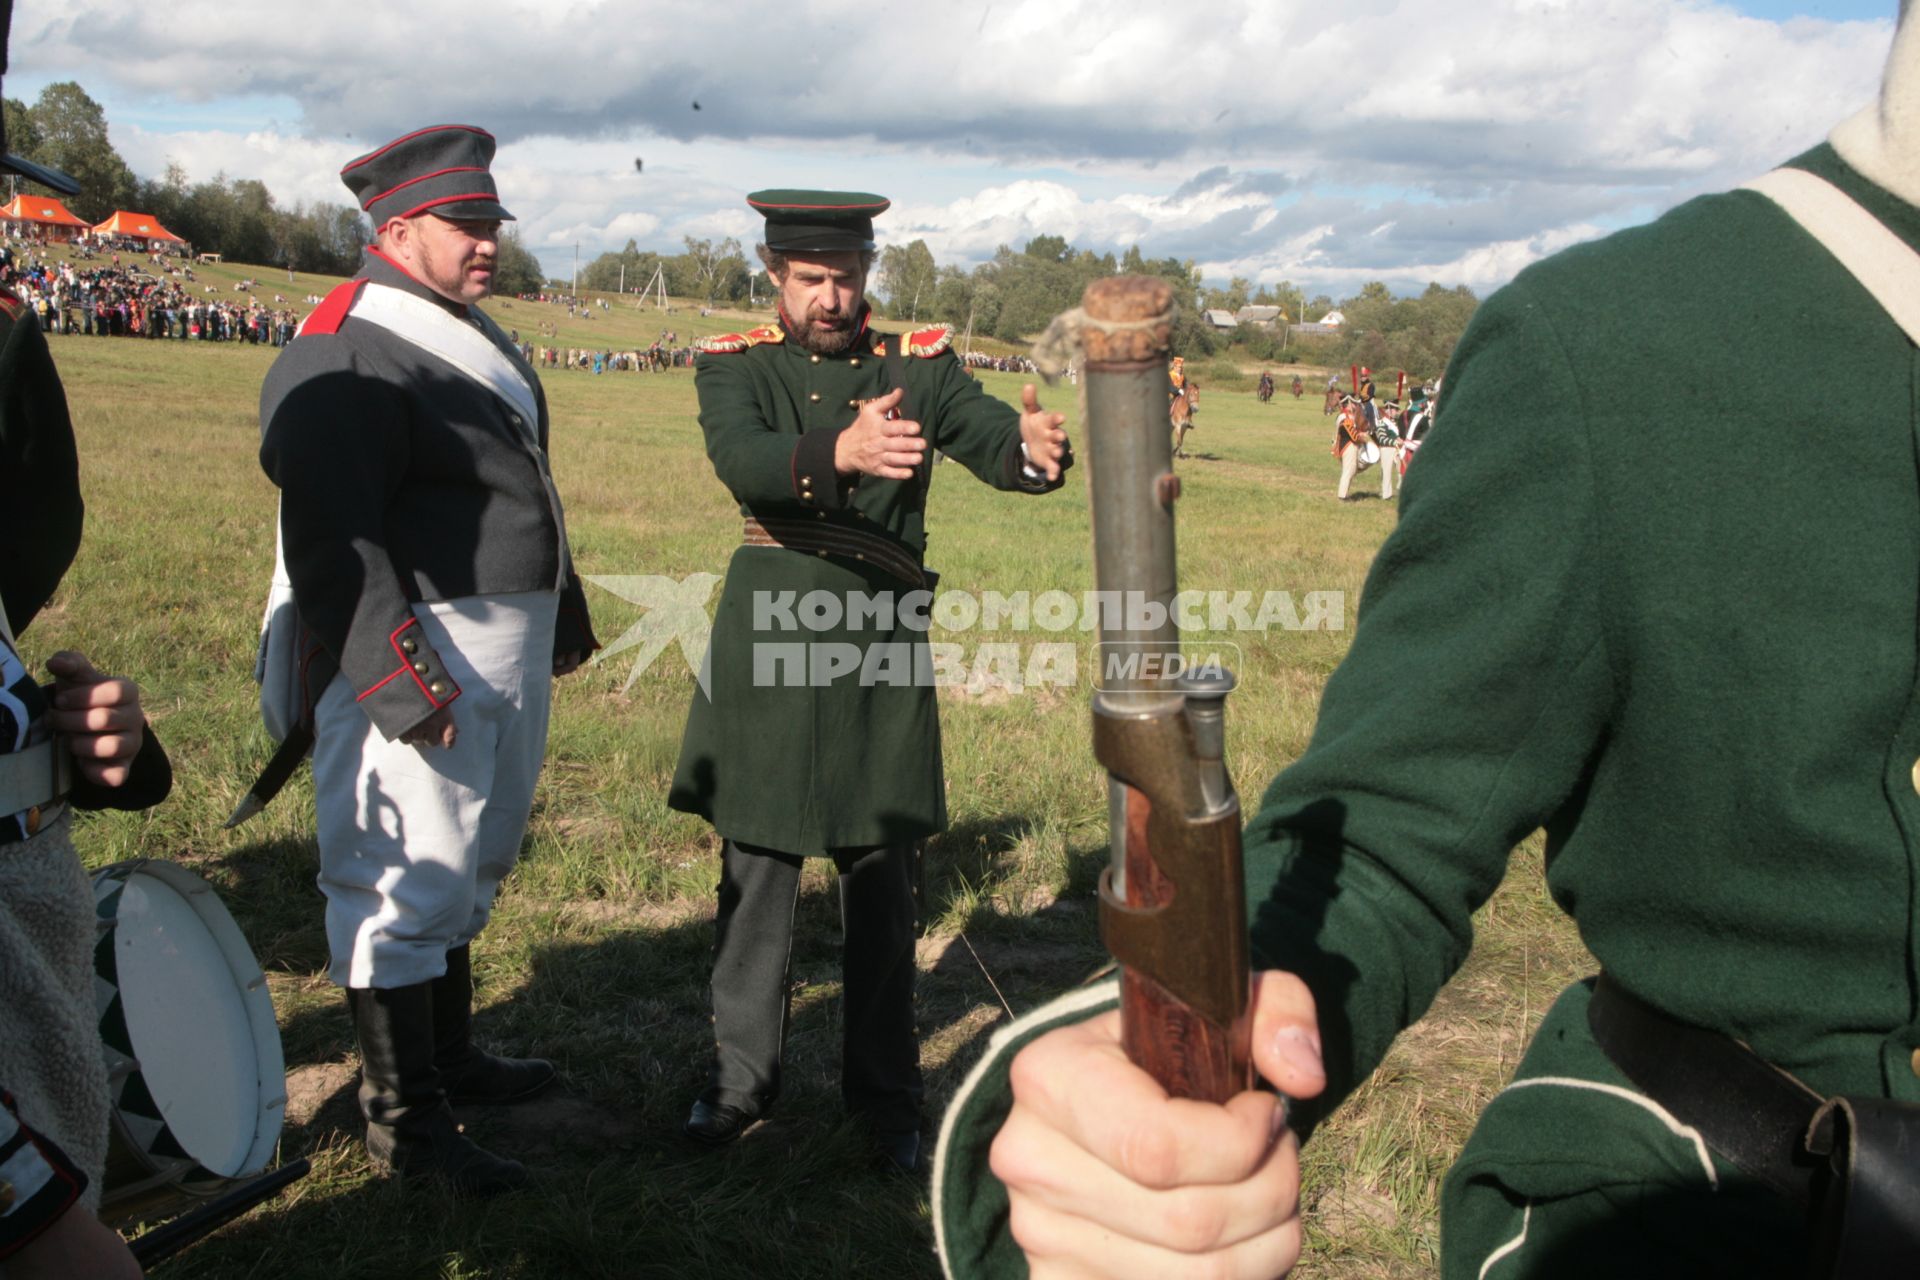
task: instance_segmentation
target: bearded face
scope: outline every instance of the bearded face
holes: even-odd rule
[[[788,338],[803,349],[818,354],[836,354],[847,349],[855,340],[864,295],[865,275],[860,256],[856,251],[813,254],[790,254],[785,274],[771,277],[779,291],[781,310],[790,331]]]

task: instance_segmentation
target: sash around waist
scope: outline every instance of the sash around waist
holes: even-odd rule
[[[929,576],[915,555],[903,545],[877,534],[817,520],[748,517],[744,518],[743,545],[778,547],[825,556],[837,556],[873,565],[913,587],[929,588]]]

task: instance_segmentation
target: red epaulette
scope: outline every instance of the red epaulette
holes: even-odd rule
[[[297,336],[320,334],[333,335],[338,333],[361,289],[368,282],[364,277],[343,282],[329,293],[300,326]]]
[[[952,345],[953,330],[951,326],[939,325],[930,328],[909,333],[903,336],[902,347],[904,353],[919,358],[931,358],[946,352]]]
[[[712,335],[694,340],[693,347],[696,352],[706,354],[729,354],[741,352],[757,345],[783,343],[785,338],[784,331],[777,325],[764,325],[749,330],[744,333]]]

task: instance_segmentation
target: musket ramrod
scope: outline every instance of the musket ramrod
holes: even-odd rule
[[[1174,307],[1171,286],[1159,279],[1134,276],[1096,281],[1085,290],[1081,328],[1096,588],[1101,615],[1093,707],[1094,754],[1108,772],[1112,859],[1099,886],[1102,938],[1120,965],[1123,1040],[1128,1056],[1177,1096],[1220,1102],[1250,1087],[1249,964],[1238,801],[1224,763],[1224,703],[1234,678],[1215,663],[1189,668],[1183,659],[1176,617],[1174,510],[1181,488],[1172,468],[1167,367]]]

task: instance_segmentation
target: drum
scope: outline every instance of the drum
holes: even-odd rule
[[[282,1046],[266,981],[239,928],[209,884],[178,864],[147,860],[110,865],[93,878],[100,933],[95,952],[98,1024],[108,1069],[112,1111],[101,1215],[112,1222],[129,1222],[179,1211],[265,1168],[276,1150],[287,1098]]]

